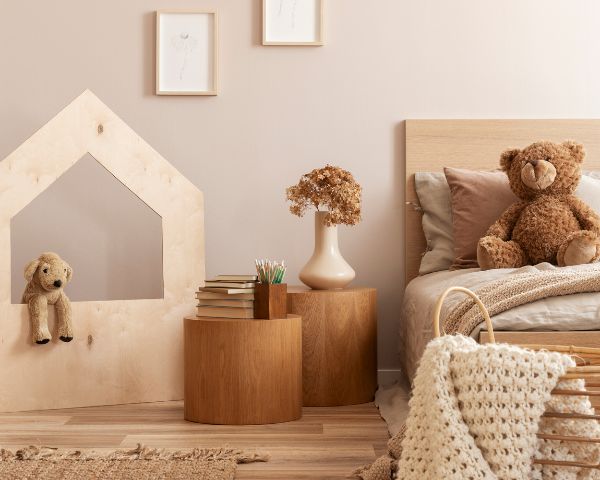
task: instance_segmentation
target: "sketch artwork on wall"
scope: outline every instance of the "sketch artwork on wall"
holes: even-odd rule
[[[156,95],[217,95],[217,12],[201,11],[158,11],[156,18]]]
[[[312,45],[316,46],[323,45],[323,0],[263,0],[263,45]]]

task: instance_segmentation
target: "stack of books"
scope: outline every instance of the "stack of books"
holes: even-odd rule
[[[256,275],[218,275],[216,278],[206,281],[204,287],[200,288],[196,295],[198,300],[197,311],[197,316],[202,317],[212,317],[252,319],[254,314],[254,288],[258,279]]]

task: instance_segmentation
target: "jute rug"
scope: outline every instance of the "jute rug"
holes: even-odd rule
[[[198,449],[172,452],[156,449],[152,449],[138,445],[136,449],[115,451],[107,454],[78,451],[62,451],[46,447],[30,447],[14,451],[0,449],[0,479],[5,480],[167,480],[234,480],[237,464],[267,461],[269,456],[229,449]]]

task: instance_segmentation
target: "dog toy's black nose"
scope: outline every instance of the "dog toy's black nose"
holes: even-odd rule
[[[61,280],[58,280],[54,281],[53,285],[58,288],[60,288],[62,286],[62,282]]]

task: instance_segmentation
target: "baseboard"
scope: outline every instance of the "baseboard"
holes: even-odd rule
[[[402,378],[402,371],[399,369],[378,369],[378,386],[387,386],[395,383]]]

